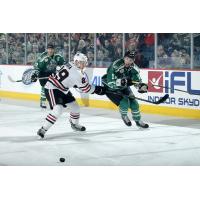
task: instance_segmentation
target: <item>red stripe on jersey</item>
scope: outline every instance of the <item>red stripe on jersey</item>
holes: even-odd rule
[[[68,90],[68,88],[66,88],[57,80],[52,77],[49,77],[49,81],[50,79],[52,83],[53,82],[54,85],[59,88],[63,90]]]
[[[91,86],[89,85],[85,88],[81,90],[86,93],[91,89]]]
[[[80,87],[82,89],[86,88],[89,84],[88,83],[84,86]]]

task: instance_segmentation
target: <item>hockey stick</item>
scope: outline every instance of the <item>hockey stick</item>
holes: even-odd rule
[[[171,90],[172,88],[161,85],[153,84],[151,84],[150,87],[156,86],[159,87],[169,89]],[[186,93],[189,94],[191,93],[189,93],[187,91],[179,89],[173,89],[173,90]],[[132,81],[133,84],[138,84],[141,82]],[[193,95],[194,95],[196,94],[191,94]],[[147,85],[148,85],[148,84],[147,83]]]
[[[160,104],[164,102],[169,98],[169,94],[166,94],[157,101],[150,101],[146,99],[140,98],[133,95],[124,95],[120,93],[110,91],[106,91],[106,93],[111,94],[115,94],[120,96],[124,96],[132,99],[135,99],[146,102],[153,104],[157,104],[156,105]]]
[[[22,78],[21,80],[15,80],[9,75],[7,76],[10,82],[23,82]],[[42,78],[37,78],[37,80],[49,79],[48,78],[50,77],[40,77]]]
[[[137,97],[133,96],[133,99],[135,99],[150,103],[155,104],[157,105],[162,103],[166,101],[169,97],[169,94],[166,94],[157,101],[151,101]],[[131,98],[131,96],[128,97]]]

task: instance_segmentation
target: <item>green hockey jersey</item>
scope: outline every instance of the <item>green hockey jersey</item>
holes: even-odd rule
[[[59,54],[54,54],[53,56],[49,56],[47,52],[43,52],[39,57],[34,65],[34,69],[35,69],[38,76],[39,77],[47,77],[53,73],[57,72],[56,71],[56,66],[60,65],[59,66],[64,64],[65,62],[63,57]],[[48,79],[43,79],[45,80],[40,80],[41,87],[42,86],[44,86],[46,84],[47,80]]]
[[[139,73],[140,73],[138,66],[135,64],[134,64],[129,67],[128,68],[124,66],[124,59],[119,59],[117,60],[111,64],[111,65],[107,70],[107,74],[106,74],[102,77],[102,81],[104,85],[108,87],[109,89],[114,90],[122,90],[126,88],[128,86],[117,86],[116,83],[117,79],[128,78],[132,80],[132,81],[141,82],[141,78]]]

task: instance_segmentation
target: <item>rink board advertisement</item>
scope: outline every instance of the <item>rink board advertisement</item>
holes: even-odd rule
[[[152,101],[158,100],[158,99],[166,94],[169,94],[169,99],[164,103],[159,105],[159,107],[176,108],[180,109],[184,109],[200,111],[200,81],[199,79],[200,75],[200,71],[194,71],[166,70],[162,70],[144,69],[140,71],[143,82],[148,83],[149,87],[149,92],[146,94],[139,94],[133,86],[131,87],[137,97],[143,98]],[[0,95],[6,97],[7,94],[11,93],[15,94],[16,98],[18,93],[21,93],[29,95],[31,100],[31,95],[36,95],[38,100],[41,88],[39,82],[33,83],[30,85],[25,85],[22,83],[14,83],[9,81],[8,76],[9,75],[16,80],[20,80],[24,71],[32,66],[0,65]],[[98,85],[102,85],[101,78],[106,72],[106,68],[87,68],[86,71],[91,84]],[[78,98],[88,99],[94,102],[98,102],[111,103],[106,96],[81,94],[72,88],[73,95]],[[145,106],[147,105],[152,105],[144,102],[139,102]],[[152,86],[152,84],[164,86],[165,88],[157,86]],[[177,88],[186,92],[175,91]]]

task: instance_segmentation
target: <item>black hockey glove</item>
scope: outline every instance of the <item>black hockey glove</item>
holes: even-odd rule
[[[33,73],[31,76],[31,82],[36,82],[38,77],[36,73]]]
[[[94,93],[100,95],[105,95],[106,91],[106,88],[101,86],[95,86],[95,90]]]
[[[148,85],[144,83],[139,83],[138,88],[139,88],[138,91],[140,93],[147,93],[148,91]]]
[[[133,85],[132,80],[129,78],[123,78],[121,79],[117,79],[116,84],[117,86],[121,86],[126,87],[124,86],[129,86]]]

